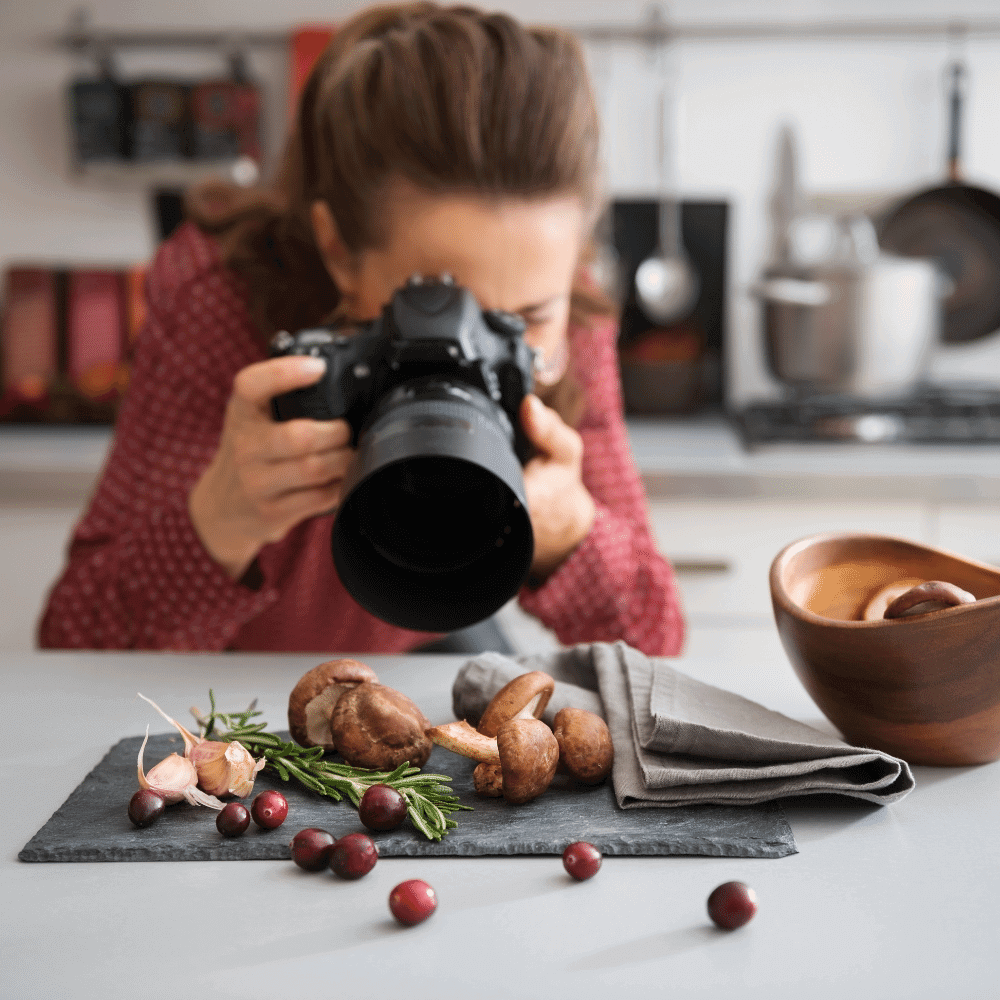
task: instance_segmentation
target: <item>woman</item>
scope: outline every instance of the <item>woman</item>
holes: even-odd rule
[[[319,379],[324,364],[308,357],[265,359],[270,336],[336,318],[371,320],[411,274],[450,274],[487,308],[518,312],[527,322],[526,340],[543,356],[538,395],[526,398],[520,419],[536,453],[523,472],[537,551],[520,604],[554,630],[562,642],[622,639],[650,654],[678,652],[684,628],[670,566],[656,553],[623,423],[610,309],[588,286],[581,266],[598,206],[598,122],[581,52],[568,33],[525,29],[506,16],[420,3],[371,9],[341,28],[309,77],[275,190],[247,198],[209,187],[193,198],[193,218],[161,247],[147,280],[148,312],[111,455],[89,509],[73,536],[67,570],[54,587],[40,627],[40,645],[56,647],[400,652],[432,637],[390,626],[359,608],[336,578],[328,535],[352,451],[345,421],[271,421],[270,398]]]

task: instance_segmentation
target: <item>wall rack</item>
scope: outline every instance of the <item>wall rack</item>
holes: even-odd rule
[[[653,45],[680,40],[703,41],[752,41],[869,38],[896,40],[915,38],[947,38],[1000,37],[1000,18],[987,18],[904,20],[880,19],[795,21],[685,22],[668,21],[660,7],[654,6],[647,17],[631,24],[566,24],[567,28],[584,40],[603,43],[628,42]],[[71,50],[157,48],[254,48],[279,47],[287,44],[291,28],[253,30],[99,29],[92,25],[85,11],[74,13],[68,30],[55,38],[56,44]]]

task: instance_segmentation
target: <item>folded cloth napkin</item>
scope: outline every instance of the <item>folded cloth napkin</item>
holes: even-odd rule
[[[701,682],[674,669],[666,658],[651,658],[620,642],[585,644],[547,654],[514,658],[487,652],[462,666],[452,689],[456,717],[477,719],[495,692],[516,675],[529,670],[543,670],[555,678],[557,687],[544,718],[549,721],[564,704],[602,713],[608,724],[615,750],[613,781],[619,807],[636,808],[700,803],[747,804],[806,794],[835,793],[885,805],[901,799],[915,786],[908,763],[882,752],[853,746],[738,695]]]

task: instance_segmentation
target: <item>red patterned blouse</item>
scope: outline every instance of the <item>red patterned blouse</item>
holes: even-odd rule
[[[38,632],[41,647],[132,649],[402,653],[432,637],[386,624],[359,607],[341,585],[329,554],[330,516],[302,522],[280,542],[263,547],[258,558],[263,583],[256,589],[231,580],[206,552],[190,522],[187,495],[215,452],[234,375],[262,355],[237,277],[223,264],[214,241],[187,223],[161,246],[147,280],[148,317],[137,347],[129,391],[119,416],[113,446],[88,510],[73,533],[67,566],[51,592]],[[674,654],[682,647],[684,627],[672,571],[656,550],[648,524],[644,491],[631,458],[623,417],[612,324],[571,333],[572,356],[588,405],[578,428],[584,440],[583,479],[599,511],[590,534],[538,590],[522,589],[520,605],[552,629],[563,643],[620,639],[650,654]]]

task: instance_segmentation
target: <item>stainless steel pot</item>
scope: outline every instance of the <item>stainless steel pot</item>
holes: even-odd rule
[[[935,261],[900,257],[879,252],[870,221],[855,219],[844,225],[851,247],[829,263],[806,268],[790,266],[768,271],[754,290],[762,302],[767,359],[774,377],[801,391],[838,392],[864,398],[882,398],[905,395],[917,385],[926,369],[931,349],[941,338],[943,277]]]

